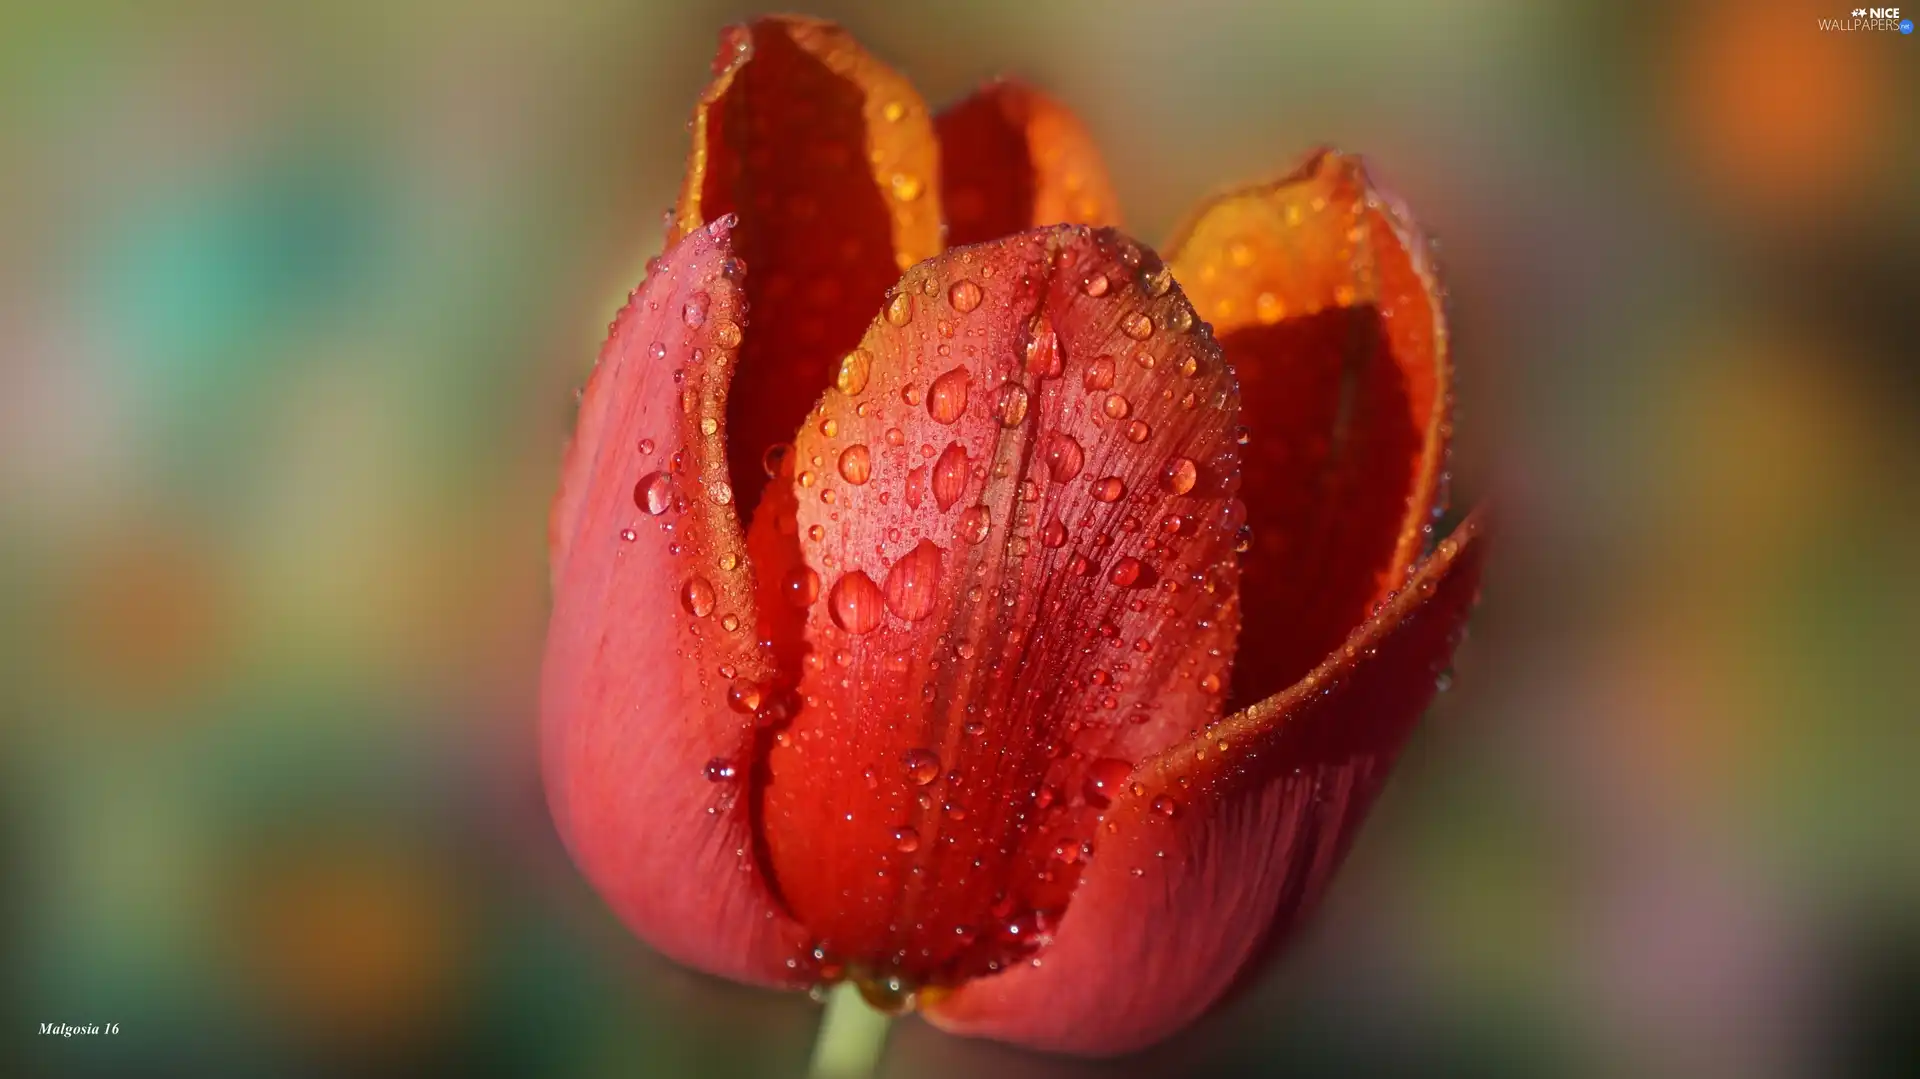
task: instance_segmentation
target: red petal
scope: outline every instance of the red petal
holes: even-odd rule
[[[1400,582],[1424,548],[1433,511],[1441,499],[1449,422],[1450,374],[1440,292],[1423,239],[1404,213],[1371,185],[1358,159],[1321,151],[1288,179],[1224,195],[1204,206],[1178,242],[1171,264],[1202,316],[1210,321],[1243,381],[1252,536],[1241,590],[1247,621],[1232,697],[1236,705],[1257,701],[1291,684],[1321,660]]]
[[[1119,225],[1119,204],[1094,141],[1071,110],[1023,83],[1002,81],[989,84],[936,117],[950,244],[956,246],[994,240],[1032,227],[1064,223]]]
[[[543,765],[551,809],[561,835],[583,872],[633,930],[665,954],[704,970],[751,982],[790,985],[804,980],[788,964],[802,940],[796,926],[778,911],[754,856],[746,793],[754,745],[754,720],[728,703],[749,704],[774,672],[770,653],[755,644],[755,599],[726,472],[721,423],[744,306],[725,230],[717,225],[678,242],[617,318],[583,398],[552,519],[554,597],[542,686]]]
[[[1243,512],[1231,495],[1237,398],[1218,352],[1157,260],[1116,234],[1061,226],[947,254],[910,271],[861,344],[869,376],[852,392],[830,390],[799,433],[788,485],[797,517],[755,520],[755,547],[791,532],[823,586],[806,616],[805,707],[772,749],[764,810],[765,839],[782,897],[834,958],[871,982],[948,983],[992,969],[1025,951],[1064,906],[1112,773],[1196,730],[1218,713],[1222,678],[1231,657],[1232,544]]]
[[[923,1002],[930,1021],[952,1032],[989,1037],[1057,1051],[1110,1055],[1141,1048],[1178,1030],[1209,1007],[1312,907],[1340,860],[1416,719],[1427,706],[1476,596],[1483,551],[1477,516],[1470,516],[1398,595],[1329,659],[1291,690],[1234,716],[1141,765],[1105,819],[1094,855],[1052,944],[1037,955],[1038,964],[967,984],[943,999]]]
[[[753,317],[729,409],[731,479],[746,507],[755,507],[766,478],[761,461],[769,446],[787,440],[847,349],[852,348],[901,271],[941,249],[937,146],[925,105],[906,80],[864,51],[851,36],[829,22],[779,15],[727,30],[715,65],[718,73],[695,112],[693,149],[671,239],[730,213],[738,214],[737,251],[755,271],[746,281]]]

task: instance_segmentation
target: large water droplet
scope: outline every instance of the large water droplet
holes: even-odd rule
[[[911,295],[904,290],[897,293],[889,303],[886,309],[886,319],[892,325],[897,327],[906,325],[912,318],[913,303]]]
[[[847,482],[857,485],[863,485],[869,481],[872,469],[871,456],[867,446],[863,444],[856,444],[849,447],[841,454],[838,465],[840,474]]]
[[[1028,412],[1029,402],[1028,390],[1017,383],[1009,382],[1002,385],[997,393],[993,411],[1003,427],[1012,428],[1019,426],[1024,420]]]
[[[1091,493],[1096,500],[1105,503],[1111,503],[1120,499],[1125,493],[1125,483],[1118,477],[1106,477],[1095,482],[1092,486]]]
[[[933,469],[931,487],[937,505],[943,511],[950,509],[963,494],[969,477],[969,456],[959,441],[949,444],[936,461]]]
[[[889,569],[884,582],[884,600],[887,607],[897,616],[908,621],[921,621],[933,613],[937,596],[942,556],[942,550],[930,540],[923,540]]]
[[[832,619],[841,629],[854,634],[864,634],[876,628],[881,622],[883,601],[879,587],[862,571],[854,570],[842,575],[834,584],[829,594],[829,609]]]
[[[710,295],[704,291],[695,291],[689,298],[683,307],[683,320],[687,326],[697,328],[705,324],[710,306]]]
[[[1041,537],[1043,544],[1048,548],[1057,549],[1065,545],[1068,535],[1065,526],[1056,518],[1052,518],[1043,526]]]
[[[715,343],[721,347],[729,349],[739,346],[742,340],[742,331],[740,326],[731,320],[721,319],[716,322],[712,332]]]
[[[915,748],[907,751],[902,758],[907,777],[915,786],[925,786],[933,782],[939,775],[941,763],[937,753],[927,748]]]
[[[1177,456],[1169,459],[1163,469],[1161,478],[1164,488],[1172,495],[1185,495],[1194,488],[1198,477],[1197,467],[1191,459],[1181,456]]]
[[[1123,588],[1133,587],[1141,578],[1143,565],[1139,559],[1127,555],[1116,561],[1109,572],[1109,578],[1112,583]]]
[[[971,544],[978,544],[986,538],[990,529],[991,519],[990,511],[986,505],[974,505],[963,511],[957,523],[956,532],[962,539]]]
[[[964,314],[972,311],[978,307],[982,299],[982,292],[979,286],[970,280],[962,279],[951,286],[948,291],[949,301],[955,310]]]
[[[681,592],[682,605],[688,612],[696,617],[705,617],[712,612],[717,598],[712,584],[703,576],[695,576],[686,581]]]
[[[798,566],[787,572],[782,581],[782,591],[788,602],[797,608],[803,609],[811,605],[817,598],[819,590],[819,577],[810,567]]]
[[[1116,366],[1112,355],[1102,354],[1089,363],[1083,377],[1084,388],[1090,392],[1110,389],[1115,382]]]
[[[645,476],[635,485],[634,498],[637,506],[648,513],[656,516],[664,513],[673,503],[672,479],[666,472],[656,471]]]
[[[1109,757],[1096,759],[1089,765],[1083,794],[1090,804],[1104,809],[1118,795],[1123,785],[1132,772],[1132,766],[1123,760]]]
[[[896,849],[901,852],[908,853],[916,851],[920,845],[920,838],[917,830],[910,826],[902,826],[894,831],[893,836]]]
[[[1102,403],[1103,412],[1109,417],[1115,419],[1125,418],[1129,414],[1131,406],[1127,398],[1119,393],[1109,393]]]
[[[1121,320],[1121,330],[1130,338],[1137,341],[1143,341],[1151,337],[1154,329],[1152,318],[1142,311],[1136,311],[1128,314]]]
[[[935,421],[944,424],[951,424],[957,421],[964,412],[967,404],[970,373],[965,367],[954,367],[936,378],[930,387],[927,399],[927,408],[930,415]]]
[[[1063,370],[1063,360],[1060,352],[1057,335],[1049,318],[1044,314],[1037,314],[1029,321],[1027,338],[1023,347],[1026,371],[1040,378],[1057,378]]]
[[[872,360],[871,354],[865,350],[856,348],[842,357],[836,376],[836,385],[841,392],[849,396],[857,396],[864,390],[869,380]]]
[[[1096,272],[1085,279],[1083,283],[1083,290],[1088,297],[1098,298],[1105,296],[1110,288],[1110,282],[1106,274]]]
[[[1042,458],[1046,465],[1050,479],[1056,483],[1065,483],[1078,475],[1083,467],[1084,454],[1080,445],[1071,435],[1060,430],[1047,434],[1041,449]]]

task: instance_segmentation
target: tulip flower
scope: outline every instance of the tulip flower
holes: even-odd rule
[[[801,989],[844,982],[889,1011],[912,1007],[944,1030],[1073,1054],[1121,1054],[1159,1040],[1199,1017],[1287,939],[1328,883],[1446,665],[1477,592],[1482,545],[1477,516],[1435,537],[1445,486],[1451,378],[1441,293],[1421,233],[1352,156],[1319,151],[1291,175],[1206,202],[1161,257],[1113,228],[1119,211],[1090,138],[1065,108],[1023,85],[997,82],[935,117],[906,83],[833,25],[773,17],[728,32],[692,125],[693,151],[665,250],[616,319],[585,391],[550,526],[554,603],[542,678],[543,764],[553,818],[578,868],[636,935],[681,964],[754,985]]]

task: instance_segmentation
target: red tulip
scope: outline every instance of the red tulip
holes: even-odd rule
[[[1207,202],[1162,259],[1109,227],[1118,212],[1093,146],[1070,113],[1031,90],[1001,82],[933,118],[909,86],[832,25],[781,17],[729,32],[696,116],[689,172],[665,253],[615,321],[586,391],[550,525],[555,598],[542,687],[544,766],[553,815],[578,866],[637,934],[681,963],[748,983],[795,988],[846,978],[948,1030],[1081,1054],[1124,1052],[1163,1037],[1200,1015],[1298,922],[1326,885],[1446,663],[1476,593],[1482,545],[1474,516],[1427,554],[1444,485],[1450,376],[1440,294],[1421,235],[1352,157],[1321,151],[1290,176]]]

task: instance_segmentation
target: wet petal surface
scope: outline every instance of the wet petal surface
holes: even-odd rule
[[[755,520],[755,550],[784,536],[820,586],[804,612],[803,706],[770,750],[764,835],[781,894],[833,962],[870,984],[937,985],[999,969],[1043,940],[1067,905],[1098,816],[1133,763],[1186,737],[1218,713],[1232,648],[1233,545],[1240,525],[1233,378],[1159,261],[1116,233],[1057,227],[949,253],[909,272],[861,344],[868,372],[856,389],[835,388],[807,418],[783,467],[794,516]]]
[[[1426,244],[1403,210],[1371,185],[1358,159],[1323,150],[1285,180],[1230,193],[1205,203],[1177,242],[1170,261],[1200,314],[1211,322],[1244,383],[1251,546],[1243,557],[1246,624],[1233,700],[1240,707],[1285,688],[1322,660],[1390,591],[1399,586],[1429,540],[1428,526],[1443,500],[1451,380],[1441,296]]]

